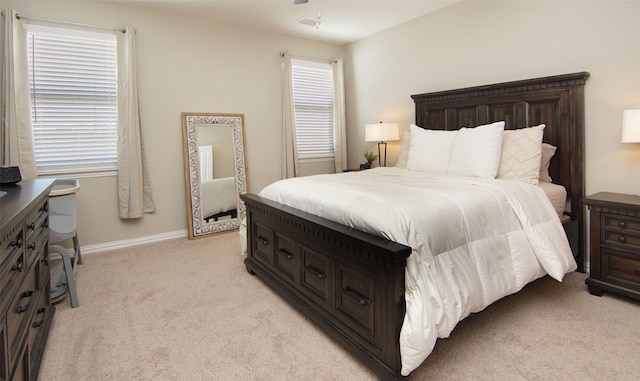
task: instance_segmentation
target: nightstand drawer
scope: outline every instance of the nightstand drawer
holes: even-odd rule
[[[632,217],[616,215],[614,214],[603,214],[603,226],[606,230],[612,228],[618,230],[622,230],[631,232],[640,235],[640,219]]]
[[[603,213],[601,217],[602,222],[601,225],[602,230],[601,235],[601,243],[606,244],[628,250],[636,251],[640,250],[640,219],[632,217],[606,213]]]
[[[604,234],[602,235],[603,239],[603,243],[609,244],[617,246],[621,248],[625,248],[631,250],[640,250],[640,236],[636,235],[629,234],[626,232],[615,231],[611,231],[605,230]]]
[[[640,290],[640,256],[624,252],[620,252],[612,250],[602,249],[603,258],[602,269],[602,276],[607,282],[638,290]]]

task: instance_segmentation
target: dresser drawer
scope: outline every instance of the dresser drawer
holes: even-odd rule
[[[15,294],[16,289],[22,280],[25,274],[27,266],[24,247],[15,246],[12,249],[8,257],[0,266],[0,304],[2,307],[0,312],[5,313],[9,302]]]
[[[29,271],[9,307],[6,318],[7,324],[7,342],[10,349],[10,353],[14,354],[17,353],[26,329],[30,320],[31,313],[34,309],[38,300],[39,294],[37,290],[37,276],[36,271]],[[10,361],[13,362],[13,357]]]
[[[38,335],[42,335],[42,330],[44,329],[44,325],[46,321],[47,316],[50,312],[52,306],[48,305],[47,301],[46,292],[39,292],[38,300],[35,305],[35,312],[32,317],[29,324],[28,345],[32,351],[35,347],[36,337],[37,339]]]
[[[316,252],[305,247],[301,246],[302,260],[302,273],[301,282],[303,291],[317,302],[332,311],[334,305],[335,269],[335,263],[330,259]]]
[[[640,256],[635,254],[603,248],[602,251],[602,276],[608,283],[617,284],[622,286],[640,291]]]

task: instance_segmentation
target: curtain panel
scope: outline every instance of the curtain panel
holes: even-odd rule
[[[283,82],[283,108],[282,112],[283,124],[283,139],[282,162],[282,178],[298,177],[300,168],[297,150],[296,139],[296,132],[293,99],[293,90],[291,70],[291,57],[288,51],[284,55]]]
[[[342,59],[332,59],[331,63],[333,78],[333,124],[334,128],[333,132],[334,140],[335,168],[336,173],[340,173],[347,168],[347,151],[345,107],[344,90],[343,67]]]
[[[22,179],[35,179],[37,175],[35,156],[33,146],[33,138],[31,118],[31,109],[29,89],[27,43],[26,31],[21,20],[17,20],[17,11],[8,9],[3,11],[4,21],[4,29],[2,77],[2,113],[1,122],[2,146],[1,165],[6,166],[19,166]]]
[[[140,218],[146,213],[155,213],[155,205],[152,197],[143,147],[139,111],[137,82],[136,77],[135,30],[128,26],[125,33],[119,33],[117,42],[118,56],[118,181],[119,215],[120,219],[131,219]]]

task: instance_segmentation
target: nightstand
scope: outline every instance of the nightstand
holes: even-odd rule
[[[640,300],[640,196],[602,192],[587,197],[583,200],[590,210],[590,277],[585,281],[591,294],[601,296],[604,290]]]

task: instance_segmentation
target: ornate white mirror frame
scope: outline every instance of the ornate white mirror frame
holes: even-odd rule
[[[210,234],[235,229],[239,227],[246,214],[246,209],[244,204],[238,196],[247,192],[247,188],[244,143],[244,114],[229,114],[182,112],[182,120],[184,157],[188,228],[190,239],[198,238]],[[231,139],[228,143],[231,147],[235,181],[235,210],[222,207],[222,211],[214,216],[206,215],[204,207],[210,207],[211,202],[206,202],[207,193],[213,184],[209,184],[205,187],[201,178],[201,161],[199,133],[199,128],[229,128],[231,132]],[[215,179],[211,180],[233,180],[228,177],[224,179]]]

